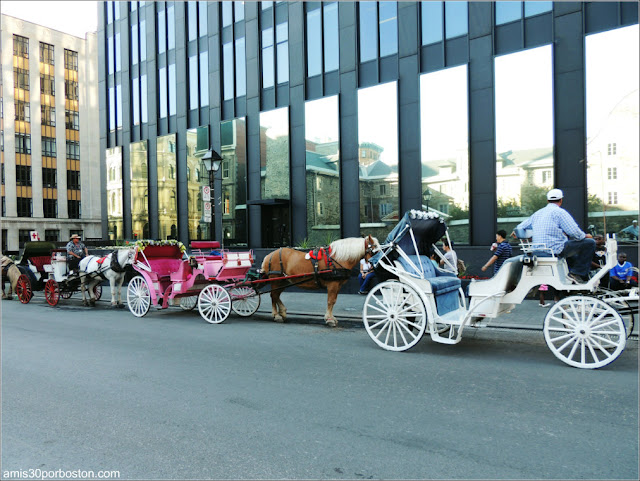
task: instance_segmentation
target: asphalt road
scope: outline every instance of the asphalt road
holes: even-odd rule
[[[222,325],[208,325],[196,314],[170,309],[137,320],[126,309],[110,310],[104,302],[93,311],[79,306],[78,300],[62,301],[59,308],[50,308],[38,297],[30,305],[2,301],[2,471],[35,468],[48,469],[119,470],[122,479],[291,479],[413,479],[638,479],[638,354],[636,341],[612,364],[596,372],[571,368],[558,361],[547,348],[540,332],[490,332],[474,335],[455,346],[437,345],[426,338],[408,353],[389,353],[378,348],[361,328],[331,329],[319,324],[274,324],[259,314],[250,319],[231,317]]]

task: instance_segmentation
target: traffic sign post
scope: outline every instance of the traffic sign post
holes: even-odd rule
[[[204,210],[203,208],[204,214],[204,222],[211,222],[212,220],[212,205],[210,201],[205,201],[204,204]]]
[[[203,201],[206,202],[210,202],[211,200],[211,190],[210,186],[204,186],[202,187],[203,191]]]

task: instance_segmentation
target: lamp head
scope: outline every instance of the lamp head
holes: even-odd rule
[[[212,172],[210,171],[217,172],[219,169],[221,164],[222,158],[215,150],[208,150],[201,159],[204,164],[207,171]]]
[[[432,194],[430,190],[428,188],[423,192],[422,197],[425,202],[429,202],[431,200]]]

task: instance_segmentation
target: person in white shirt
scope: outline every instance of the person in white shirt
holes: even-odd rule
[[[444,238],[443,243],[443,250],[445,251],[444,258],[440,260],[440,265],[442,269],[448,272],[456,273],[457,267],[457,255],[450,245],[448,240]],[[444,261],[447,259],[448,263]]]
[[[372,264],[363,258],[360,262],[360,272],[358,276],[359,286],[359,294],[363,295],[368,293],[370,283],[371,283],[375,275]]]

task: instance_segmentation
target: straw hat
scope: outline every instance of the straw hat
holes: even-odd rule
[[[73,234],[72,236],[71,234],[70,240],[77,239],[75,238],[80,239],[82,238],[77,234]]]

